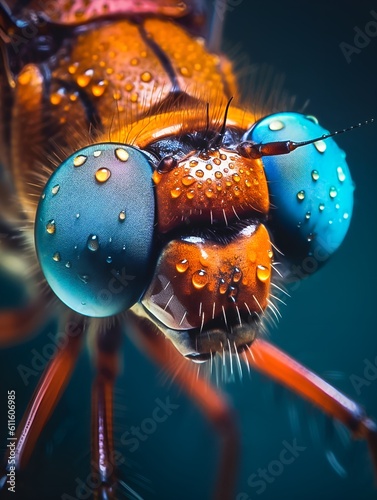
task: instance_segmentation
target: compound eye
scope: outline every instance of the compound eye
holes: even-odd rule
[[[278,246],[285,254],[287,258],[295,262],[301,262],[308,256],[314,256],[319,264],[323,263],[340,245],[344,238],[348,229],[352,212],[354,187],[344,153],[331,137],[299,148],[288,154],[262,157],[267,180],[272,208],[270,226]],[[295,113],[277,113],[264,118],[255,124],[242,139],[258,144],[279,141],[290,141],[299,142],[314,139],[328,133],[317,121],[314,117]]]
[[[84,315],[95,317],[107,317],[121,312],[132,306],[139,298],[148,282],[151,269],[155,203],[151,177],[152,168],[146,156],[139,150],[128,145],[112,143],[102,143],[86,147],[66,159],[51,176],[45,187],[38,206],[35,225],[35,245],[41,267],[47,281],[54,292],[68,307]]]

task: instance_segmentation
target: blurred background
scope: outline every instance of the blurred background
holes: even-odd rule
[[[377,5],[371,1],[320,1],[307,3],[289,1],[279,2],[260,2],[248,0],[224,0],[227,17],[224,46],[246,69],[248,64],[273,67],[274,73],[285,76],[284,88],[297,99],[297,110],[309,99],[306,111],[316,116],[328,130],[337,130],[377,115]],[[278,328],[270,332],[271,340],[366,408],[369,415],[377,419],[377,373],[365,372],[366,361],[377,366],[377,344],[375,317],[376,264],[373,257],[376,246],[377,184],[376,151],[377,125],[371,125],[339,137],[338,142],[345,151],[356,184],[354,213],[350,230],[341,249],[322,270],[301,284],[281,310],[283,317]],[[232,405],[237,411],[242,438],[242,453],[237,488],[238,500],[260,497],[264,500],[289,499],[376,499],[372,468],[365,443],[351,440],[347,432],[298,398],[259,375],[253,374],[222,386]],[[190,400],[173,384],[167,383],[160,369],[150,364],[126,338],[124,347],[123,372],[117,384],[115,407],[116,447],[126,462],[121,466],[121,477],[143,498],[165,500],[210,499],[218,455],[218,443],[214,432]],[[33,499],[90,498],[90,492],[75,490],[80,481],[85,483],[90,471],[90,402],[91,368],[87,352],[83,352],[68,388],[41,437],[24,483],[18,485],[18,498]],[[55,326],[51,323],[41,334],[22,345],[0,351],[0,444],[4,446],[6,434],[6,390],[16,389],[17,418],[21,418],[40,373],[29,376],[26,386],[20,374],[20,366],[30,367],[36,351],[41,352]],[[133,451],[122,436],[151,416],[158,398],[164,402],[167,398],[178,407]],[[302,449],[296,459],[261,489],[250,484],[252,476],[278,458],[286,443],[293,444],[295,440]],[[355,47],[356,26],[363,32],[372,20],[376,26],[369,25],[372,37],[346,59],[341,47],[343,42]],[[21,295],[20,289],[3,276],[0,291],[1,304],[4,308]],[[242,76],[247,94],[247,69]],[[254,65],[249,78],[256,75]]]

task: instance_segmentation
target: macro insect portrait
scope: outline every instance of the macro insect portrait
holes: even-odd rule
[[[37,500],[192,499],[294,499],[375,498],[374,478],[377,472],[377,345],[373,304],[376,273],[373,257],[377,237],[373,227],[377,206],[375,157],[377,10],[371,3],[317,2],[312,6],[290,1],[259,4],[250,0],[113,0],[1,0],[0,5],[0,398],[0,497]]]

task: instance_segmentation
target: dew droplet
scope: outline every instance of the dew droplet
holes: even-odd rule
[[[252,182],[248,179],[246,179],[245,182],[246,187],[250,187],[252,186]]]
[[[152,79],[152,74],[150,72],[146,71],[147,72],[143,72],[140,77],[141,81],[145,82],[146,83],[150,82]]]
[[[320,203],[318,209],[319,207],[319,211],[322,212],[325,208],[325,207],[324,203]]]
[[[300,190],[297,194],[297,198],[299,201],[303,201],[305,198],[305,192],[304,190]]]
[[[112,262],[112,258],[113,257],[109,256],[106,258],[106,262],[110,264]]]
[[[87,275],[78,275],[79,279],[85,284],[87,284],[89,281],[89,276]]]
[[[83,155],[79,155],[75,157],[73,161],[73,165],[76,167],[80,167],[81,166],[86,162],[87,158],[87,156]]]
[[[232,286],[232,285],[228,287],[228,299],[233,302],[235,303],[239,292],[239,290],[237,286]]]
[[[238,183],[240,180],[240,176],[236,173],[232,175],[232,177],[233,181]]]
[[[340,182],[345,182],[343,181],[347,178],[346,177],[343,170],[341,166],[338,166],[337,169],[337,175]]]
[[[307,211],[305,215],[305,219],[308,220],[309,220],[311,216],[311,212],[309,211]]]
[[[178,198],[182,193],[181,189],[178,187],[175,188],[170,191],[171,198],[172,197],[174,199]]]
[[[309,242],[313,241],[314,237],[314,234],[313,233],[309,233],[307,237],[307,241]]]
[[[61,103],[62,99],[62,94],[58,92],[55,92],[51,94],[50,99],[50,103],[53,105],[57,105]]]
[[[219,293],[222,295],[224,295],[227,291],[228,288],[224,279],[222,277],[219,281]]]
[[[196,176],[202,178],[204,176],[204,172],[203,171],[199,169],[199,170],[196,171]]]
[[[206,197],[210,199],[213,198],[214,194],[214,193],[213,189],[209,188],[205,190],[205,193]]]
[[[267,253],[269,258],[272,259],[273,257],[273,251],[272,250],[268,250],[268,252]]]
[[[126,218],[126,214],[125,210],[121,210],[123,211],[120,211],[119,215],[119,219],[122,223]]]
[[[77,77],[76,81],[79,87],[84,88],[89,84],[92,78],[94,73],[92,69],[89,69],[82,74],[78,76]]]
[[[92,234],[88,237],[87,242],[87,247],[90,251],[94,252],[98,250],[99,248],[99,241],[97,235],[94,235]]]
[[[233,273],[232,280],[234,283],[238,283],[241,279],[243,274],[241,270],[237,267],[235,267]]]
[[[205,169],[209,171],[213,169],[213,168],[212,164],[208,163],[207,165],[206,163]]]
[[[331,186],[329,192],[329,194],[330,198],[334,199],[337,195],[338,194],[336,188],[333,186]]]
[[[285,126],[285,125],[282,121],[278,120],[272,120],[274,121],[270,122],[268,128],[272,131],[278,131],[284,128]]]
[[[47,233],[52,234],[54,234],[56,230],[56,225],[55,220],[51,219],[51,221],[50,219],[46,225],[46,229]]]
[[[218,158],[214,158],[213,161],[214,164],[218,166],[221,165],[221,160]]]
[[[327,147],[325,141],[321,140],[320,140],[313,143],[318,152],[323,153],[324,153]]]
[[[53,257],[52,257],[55,262],[59,262],[61,259],[60,253],[59,252],[55,252],[53,255]]]
[[[95,179],[100,183],[104,183],[110,178],[111,174],[110,170],[106,168],[99,168],[95,174]]]
[[[123,148],[119,148],[115,149],[115,155],[118,160],[126,163],[129,158],[129,153]]]
[[[93,156],[96,158],[100,156],[102,154],[102,150],[98,150],[93,152]]]
[[[181,259],[176,265],[176,270],[181,273],[183,273],[188,269],[189,263],[187,259]]]
[[[59,183],[58,185],[56,185],[51,189],[52,195],[56,195],[58,192],[60,188],[60,187]]]
[[[76,213],[76,217],[75,215],[76,219],[78,219],[80,218],[80,213]]]
[[[319,178],[319,172],[316,170],[312,170],[311,175],[312,179],[315,181],[317,181]]]
[[[349,214],[348,213],[344,213],[343,215],[343,219],[347,220],[349,218]]]
[[[270,269],[267,267],[262,265],[258,265],[257,268],[257,277],[260,281],[264,282],[268,280],[270,276]]]
[[[182,179],[181,181],[184,186],[189,186],[196,182],[194,177],[191,175],[185,175]]]
[[[192,190],[189,190],[186,194],[187,199],[191,200],[192,199],[194,198],[195,194],[195,190],[191,189]]]
[[[104,93],[106,89],[107,85],[107,82],[105,81],[101,81],[96,84],[93,85],[91,89],[92,91],[93,96],[97,97],[101,97]]]
[[[46,195],[44,192],[41,196],[41,199],[44,200],[46,196]]]
[[[215,174],[216,179],[220,179],[224,176],[223,175],[220,171],[216,171]]]
[[[318,123],[319,123],[317,118],[315,116],[311,115],[306,115],[306,118],[314,123],[318,125]]]
[[[208,281],[208,276],[207,272],[203,270],[200,270],[195,272],[192,276],[192,283],[194,287],[198,290],[202,289],[203,288],[207,285]]]
[[[66,268],[71,268],[71,264],[68,260],[65,265]]]

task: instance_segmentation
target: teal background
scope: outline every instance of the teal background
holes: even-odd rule
[[[377,419],[377,380],[369,381],[357,392],[353,383],[355,376],[364,377],[365,359],[377,365],[377,341],[375,331],[377,169],[376,164],[377,124],[340,136],[338,142],[346,152],[356,186],[354,216],[344,244],[328,265],[293,291],[278,328],[270,331],[272,341],[332,383],[365,407],[370,415]],[[340,42],[353,43],[354,26],[364,27],[370,20],[373,2],[319,1],[308,4],[297,2],[258,2],[229,0],[225,44],[245,68],[245,54],[252,64],[266,64],[274,68],[275,73],[285,75],[284,89],[297,97],[298,109],[310,98],[306,111],[317,116],[321,124],[332,131],[377,116],[376,37],[347,63],[339,47]],[[371,499],[376,497],[372,470],[365,443],[349,440],[343,430],[307,404],[256,374],[222,387],[238,414],[242,438],[242,453],[237,488],[238,500],[259,497],[264,500],[291,499]],[[116,436],[121,437],[132,425],[136,426],[153,413],[156,397],[180,405],[133,454],[127,446],[116,446],[128,463],[121,467],[121,477],[144,498],[164,500],[210,499],[218,450],[215,433],[192,403],[151,364],[126,339],[123,359],[124,371],[117,385],[115,413]],[[17,498],[55,500],[65,492],[75,498],[76,477],[84,481],[89,473],[90,447],[90,397],[91,371],[88,353],[84,351],[68,388],[41,437],[24,488],[19,484]],[[4,444],[6,390],[13,388],[17,395],[17,414],[20,419],[38,377],[32,377],[26,388],[17,369],[20,364],[30,366],[33,348],[40,352],[46,344],[46,335],[55,329],[50,324],[40,335],[19,346],[0,351],[0,444]],[[260,495],[248,483],[249,476],[279,457],[284,441],[294,441],[306,448]],[[1,286],[1,300],[4,307],[21,292],[3,279]],[[337,473],[325,455],[331,452],[339,463]],[[247,88],[248,74],[243,79]]]

